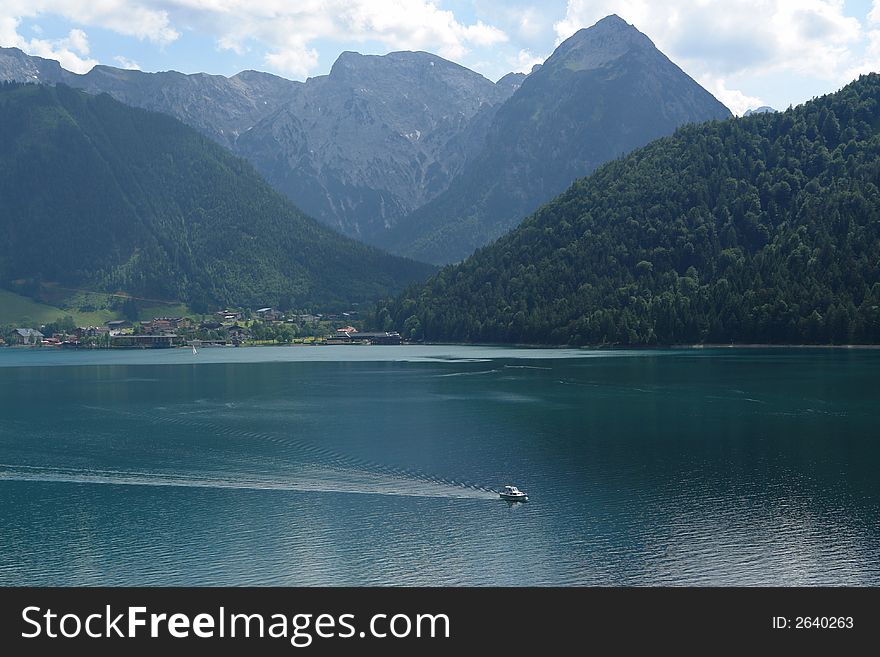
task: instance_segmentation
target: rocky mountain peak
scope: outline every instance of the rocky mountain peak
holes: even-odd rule
[[[511,72],[499,79],[496,83],[496,87],[508,90],[511,95],[515,90],[519,88],[527,76],[525,73],[521,73]]]
[[[482,85],[489,88],[493,85],[482,76],[462,66],[430,53],[419,51],[403,51],[393,52],[383,55],[367,55],[345,50],[335,61],[327,78],[332,82],[360,86],[372,81],[382,83],[423,83],[433,84],[438,81],[456,84]]]
[[[759,106],[761,107],[746,110],[743,116],[749,116],[754,114],[771,113],[775,113],[777,110],[769,106]]]
[[[656,50],[652,40],[617,15],[610,15],[600,20],[593,26],[579,30],[561,44],[544,65],[548,67],[563,67],[574,70],[589,70],[599,68],[631,51],[638,50]]]
[[[561,44],[542,67],[532,72],[493,116],[481,151],[473,155],[445,191],[390,229],[383,246],[425,261],[443,264],[456,261],[501,235],[524,217],[568,187],[577,178],[588,174],[601,164],[674,131],[682,125],[730,117],[729,110],[653,46],[649,38],[617,16],[610,16],[589,29],[581,30]]]
[[[54,83],[62,79],[67,72],[63,70],[58,62],[34,56],[29,56],[19,49],[14,48],[0,48],[0,79],[9,81],[33,83]]]

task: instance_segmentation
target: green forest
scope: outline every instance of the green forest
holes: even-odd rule
[[[128,107],[105,95],[93,96],[66,87],[2,83],[0,93],[0,287],[36,293],[47,283],[185,302],[198,312],[219,306],[334,307],[375,300],[402,290],[407,283],[424,279],[434,270],[427,265],[385,254],[322,227],[269,187],[250,165],[170,116]]]
[[[833,344],[880,343],[880,76],[871,73],[839,91],[786,111],[689,126],[604,166],[543,207],[512,231],[459,265],[445,267],[427,283],[410,287],[403,295],[377,306],[377,325],[405,327],[408,337],[433,341],[591,345],[652,345],[714,343],[788,343]]]

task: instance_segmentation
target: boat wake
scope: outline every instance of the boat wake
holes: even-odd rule
[[[287,432],[281,433],[243,429],[233,424],[209,420],[203,416],[195,417],[192,413],[186,412],[169,415],[147,414],[92,406],[92,410],[126,416],[141,422],[157,424],[163,427],[177,426],[203,434],[209,434],[221,440],[236,440],[248,443],[257,441],[282,448],[286,452],[296,455],[296,459],[311,458],[311,463],[296,463],[297,468],[308,467],[325,471],[366,478],[384,477],[393,482],[407,482],[406,490],[420,486],[431,492],[427,497],[452,497],[480,499],[498,494],[492,487],[439,477],[413,469],[396,467],[370,460],[353,457],[312,441],[296,437]],[[439,494],[438,490],[444,490],[445,494]]]
[[[295,477],[286,480],[249,474],[227,473],[212,473],[205,475],[195,475],[191,473],[165,473],[12,465],[0,464],[0,481],[22,481],[131,486],[223,489],[266,491],[348,493],[433,498],[472,499],[476,500],[495,499],[495,495],[487,491],[436,485],[427,487],[424,482],[371,475],[359,472],[345,472],[328,468],[304,468],[297,471]]]
[[[492,369],[490,370],[483,370],[471,372],[470,371],[460,372],[455,372],[436,375],[439,378],[459,377],[466,376],[477,376],[481,375],[492,374],[501,371],[498,369]]]

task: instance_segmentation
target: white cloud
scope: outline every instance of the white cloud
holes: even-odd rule
[[[846,73],[848,79],[853,79],[864,73],[875,72],[880,71],[880,0],[874,0],[872,7],[867,17],[868,28],[866,34],[867,43],[862,56],[861,60],[852,65]]]
[[[243,46],[236,38],[226,35],[217,39],[217,45],[222,50],[230,50],[234,52],[238,55],[243,55],[248,49]]]
[[[120,55],[114,57],[114,62],[116,62],[120,68],[130,70],[141,70],[140,65],[136,62],[130,59]]]
[[[69,33],[67,40],[69,47],[82,55],[88,55],[90,49],[86,33],[80,29],[72,29]]]
[[[872,4],[872,7],[868,15],[868,19],[870,23],[876,24],[880,24],[880,1],[874,0]]]
[[[530,73],[534,65],[541,64],[545,61],[546,57],[534,55],[527,49],[521,49],[515,58],[510,58],[508,62],[512,72]]]
[[[317,50],[297,47],[282,49],[269,53],[264,58],[266,63],[271,69],[289,74],[296,77],[305,77],[318,64],[318,55]]]
[[[26,39],[18,33],[18,19],[0,16],[0,45],[8,47],[16,47],[30,54],[45,58],[59,61],[64,68],[77,73],[85,73],[98,63],[97,60],[87,58],[90,49],[86,33],[78,29],[71,30],[65,38],[51,40],[38,38]]]
[[[542,13],[533,8],[525,8],[517,11],[516,21],[517,25],[517,34],[522,38],[529,40],[534,39],[541,35],[548,26],[547,21]]]
[[[742,116],[747,109],[755,109],[766,104],[760,97],[748,96],[739,90],[727,88],[726,80],[720,78],[716,78],[709,76],[702,76],[699,80],[700,84],[717,98],[721,102],[736,115]]]
[[[265,60],[283,72],[301,74],[317,65],[317,54],[310,44],[319,39],[330,39],[356,43],[377,41],[390,50],[430,50],[448,58],[461,58],[472,48],[493,45],[507,40],[507,36],[497,28],[479,21],[468,25],[459,22],[451,11],[441,10],[431,2],[420,0],[328,0],[291,5],[281,0],[267,0],[261,5],[261,12],[269,12],[272,19],[241,9],[232,39],[236,44],[251,39],[268,45],[271,49]],[[234,4],[250,4],[242,0],[228,0]]]
[[[589,26],[610,13],[615,13],[648,35],[661,50],[696,78],[710,80],[709,88],[733,110],[744,103],[757,100],[735,89],[727,89],[725,80],[750,76],[795,74],[841,84],[850,80],[850,72],[861,62],[866,36],[858,19],[844,15],[844,0],[672,0],[660,3],[643,0],[568,0],[565,18],[555,24],[558,40],[563,40],[580,28]],[[871,16],[880,21],[880,3],[875,1]]]
[[[526,6],[510,4],[504,0],[473,0],[479,12],[485,15],[491,15],[494,21],[501,25],[508,34],[515,36],[518,43],[527,44],[533,44],[539,41],[543,42],[553,34],[553,23],[552,12],[545,6]]]
[[[101,27],[121,34],[149,40],[162,45],[175,41],[183,31],[194,30],[213,38],[218,48],[241,53],[258,48],[265,51],[265,63],[279,73],[304,76],[318,65],[318,57],[315,42],[322,39],[355,43],[378,42],[388,49],[430,50],[448,58],[461,58],[471,50],[505,42],[509,39],[503,30],[479,20],[471,23],[460,22],[451,11],[442,9],[432,0],[263,0],[96,0],[3,0],[0,18],[19,19],[55,14],[64,17],[76,25]],[[22,40],[16,31],[15,41]]]
[[[508,40],[507,35],[499,29],[479,21],[472,25],[465,27],[463,31],[465,45],[470,44],[477,46],[491,46]]]
[[[77,25],[102,27],[124,35],[152,41],[161,44],[166,44],[178,39],[179,33],[171,26],[168,10],[154,8],[158,4],[165,5],[174,3],[154,2],[147,0],[4,0],[0,9],[0,18],[28,18],[44,15],[55,15],[63,17]]]

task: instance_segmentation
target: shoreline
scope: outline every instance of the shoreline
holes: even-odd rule
[[[880,344],[820,344],[722,343],[658,345],[581,345],[555,345],[528,343],[484,343],[436,342],[402,343],[398,345],[375,345],[359,343],[351,344],[325,344],[313,342],[311,343],[216,345],[200,345],[198,349],[204,349],[286,347],[365,347],[384,346],[407,347],[418,346],[489,347],[527,349],[564,349],[598,351],[644,351],[683,350],[726,349],[825,349],[848,350],[880,350]],[[97,351],[159,351],[192,348],[189,344],[166,347],[72,347],[25,345],[3,345],[0,349],[22,350]]]
[[[836,349],[880,349],[880,344],[775,344],[761,343],[727,344],[723,343],[719,344],[712,343],[703,345],[674,345],[670,348],[694,349],[709,348],[713,349],[730,348],[750,348],[761,349],[784,348],[791,349],[795,348],[800,349],[809,349],[814,348],[827,349],[831,348]]]
[[[839,349],[871,350],[880,349],[880,344],[800,344],[788,343],[784,344],[764,343],[712,343],[698,344],[646,345],[576,345],[557,345],[526,343],[467,343],[445,342],[425,342],[420,344],[435,346],[468,346],[522,348],[549,349],[570,349],[604,351],[624,350],[633,351],[682,350],[717,349]]]

